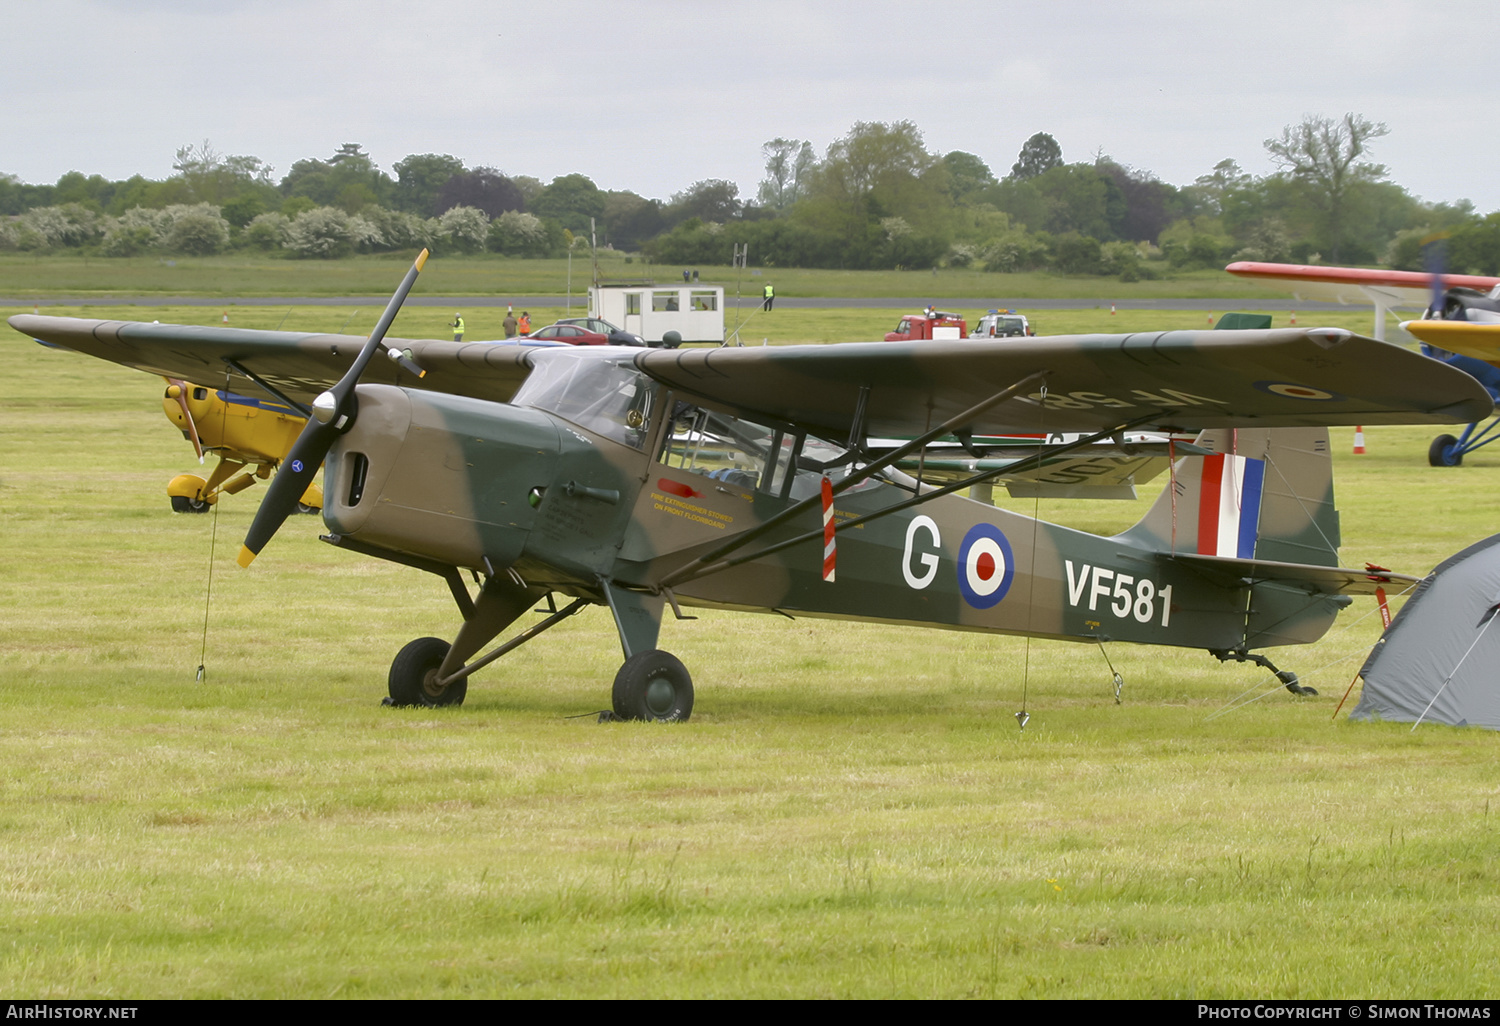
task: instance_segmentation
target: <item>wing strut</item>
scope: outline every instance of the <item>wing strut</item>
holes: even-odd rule
[[[986,471],[949,485],[916,495],[912,498],[855,518],[835,523],[835,531],[842,531],[930,501],[1002,475],[1032,469],[1025,465],[1029,462],[1040,468],[1044,460],[1107,439],[1113,434],[1159,418],[1164,411],[1158,410],[1069,443],[1050,449],[1045,455],[1039,452],[1014,464]],[[707,557],[686,565],[662,580],[676,584],[706,576],[765,557],[810,540],[824,538],[824,528],[820,528],[758,550],[750,554],[700,567]],[[810,504],[807,500],[786,512],[791,513]],[[814,495],[810,502],[821,502],[821,495]]]
[[[225,358],[225,362],[232,370],[251,381],[271,396],[295,410],[305,419],[312,417],[308,407],[291,399],[278,389],[233,359]]]
[[[837,495],[866,480],[937,438],[967,423],[996,405],[1013,397],[1039,380],[1044,380],[1048,371],[1038,371],[944,422],[846,477],[833,486],[833,494]],[[821,505],[822,497],[821,492],[799,502],[759,525],[746,531],[666,576],[658,583],[658,587],[670,587],[685,579],[698,576],[701,568],[763,535],[808,509]],[[866,392],[862,389],[857,416],[862,421]],[[1100,437],[1106,437],[1117,428],[1112,428]],[[1158,416],[1160,411],[1153,411],[1151,418]],[[945,494],[953,489],[946,489],[937,494]]]

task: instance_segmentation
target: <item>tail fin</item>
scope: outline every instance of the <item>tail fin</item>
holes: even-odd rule
[[[1195,443],[1214,455],[1185,457],[1176,462],[1172,479],[1142,520],[1126,532],[1124,536],[1160,551],[1329,566],[1338,566],[1339,522],[1334,503],[1330,446],[1326,428],[1277,428],[1204,431]]]

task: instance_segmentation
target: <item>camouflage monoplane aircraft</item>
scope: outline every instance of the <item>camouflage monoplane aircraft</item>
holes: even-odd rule
[[[1325,425],[1476,421],[1493,407],[1483,387],[1452,367],[1341,329],[1174,332],[1004,340],[676,350],[590,349],[383,339],[426,254],[422,254],[369,338],[18,316],[10,324],[37,339],[168,377],[219,381],[227,368],[270,394],[311,401],[313,417],[270,486],[240,552],[245,565],[265,548],[325,459],[325,542],[445,578],[464,619],[453,642],[421,637],[400,650],[388,674],[393,704],[461,703],[471,673],[590,604],[608,607],[626,657],[613,683],[613,713],[627,719],[686,720],[693,706],[693,682],[680,661],[657,647],[664,609],[692,605],[1089,641],[1114,640],[1208,649],[1220,658],[1267,662],[1253,649],[1317,640],[1354,593],[1371,592],[1391,575],[1337,566],[1339,535]],[[1080,447],[1138,431],[1174,433],[1200,429],[1195,454],[1177,462],[1170,486],[1136,526],[1113,538],[1096,537],[970,500],[957,493],[999,472],[990,470],[938,487],[918,483],[895,465],[934,437],[1081,431]],[[540,601],[553,613],[481,657],[482,648]],[[870,438],[912,437],[878,458],[864,449]],[[472,596],[460,571],[483,580]]]

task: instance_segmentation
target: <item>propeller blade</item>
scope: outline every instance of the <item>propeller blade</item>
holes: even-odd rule
[[[204,463],[204,451],[194,418],[188,404],[187,393],[188,386],[186,382],[180,379],[168,378],[169,384],[177,386],[178,390],[177,400],[183,413],[190,439],[200,464]]]
[[[1431,276],[1431,297],[1429,309],[1431,316],[1442,317],[1444,310],[1445,290],[1443,275],[1446,269],[1446,249],[1445,240],[1449,234],[1445,232],[1438,232],[1430,235],[1422,240],[1426,269]]]
[[[248,567],[291,514],[339,435],[345,430],[355,415],[354,390],[359,378],[383,340],[423,267],[429,254],[424,248],[393,295],[375,327],[348,370],[330,390],[319,395],[312,405],[312,415],[270,485],[248,531],[237,560],[241,567]]]

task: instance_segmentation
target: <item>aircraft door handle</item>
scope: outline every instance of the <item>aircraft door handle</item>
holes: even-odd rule
[[[574,481],[569,481],[564,487],[565,493],[570,497],[586,497],[612,505],[618,504],[620,497],[619,490],[593,488],[582,485]]]

